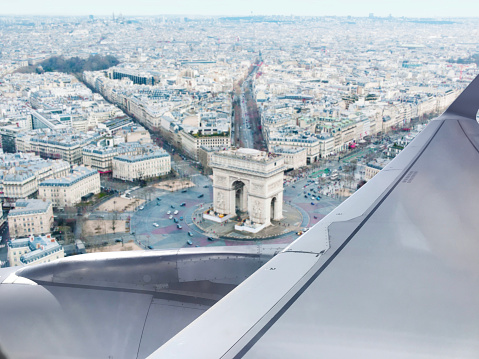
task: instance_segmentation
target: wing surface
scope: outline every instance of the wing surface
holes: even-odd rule
[[[309,231],[264,266],[155,352],[148,358],[349,358],[479,358],[479,234],[479,126],[475,118],[479,107],[479,76],[468,87],[443,115],[433,121],[381,172]]]

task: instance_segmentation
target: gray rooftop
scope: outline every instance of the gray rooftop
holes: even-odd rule
[[[9,217],[31,214],[38,214],[45,213],[52,204],[50,201],[45,201],[37,199],[31,199],[25,200],[17,201],[15,205],[15,209],[9,211]]]

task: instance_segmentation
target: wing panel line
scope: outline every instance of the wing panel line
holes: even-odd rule
[[[151,308],[154,298],[152,297],[150,301],[150,303],[148,307],[148,310],[145,317],[139,342],[138,343],[138,348],[136,358],[138,359],[141,347],[142,339],[146,325],[148,318],[149,312]]]
[[[469,137],[463,127],[460,121],[457,121],[466,138],[468,139],[471,144],[475,149],[479,154],[479,150],[478,148],[474,143]]]

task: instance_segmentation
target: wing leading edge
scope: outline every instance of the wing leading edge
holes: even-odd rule
[[[149,358],[266,358],[307,358],[319,355],[328,358],[360,357],[377,358],[475,358],[479,357],[479,263],[479,224],[475,217],[479,207],[479,126],[475,120],[479,104],[479,76],[468,87],[441,117],[431,122],[401,154],[361,189],[300,238],[256,272],[248,279],[154,353]]]

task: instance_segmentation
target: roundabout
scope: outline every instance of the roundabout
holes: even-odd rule
[[[222,238],[250,241],[260,239],[276,238],[294,232],[298,232],[309,223],[310,219],[307,213],[294,205],[286,204],[283,205],[283,218],[279,221],[272,220],[270,225],[256,233],[252,233],[235,229],[235,226],[241,225],[242,221],[238,220],[237,216],[233,217],[222,223],[218,223],[214,221],[202,218],[204,213],[208,212],[212,207],[211,203],[203,206],[197,206],[191,215],[192,223],[205,235],[215,239]]]

